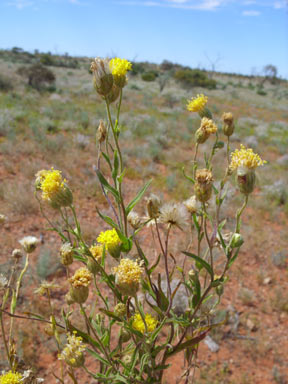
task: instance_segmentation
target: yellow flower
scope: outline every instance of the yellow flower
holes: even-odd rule
[[[84,287],[88,287],[92,279],[92,276],[88,269],[84,267],[80,268],[79,268],[69,280],[69,281],[74,288]]]
[[[124,294],[132,296],[137,292],[140,283],[143,270],[142,266],[138,262],[131,260],[127,258],[123,258],[118,266],[113,268],[113,273],[116,275],[115,280],[118,287],[120,291]]]
[[[125,59],[116,58],[112,58],[114,59],[111,59],[109,64],[111,72],[112,72],[113,76],[125,76],[127,72],[128,71],[132,69],[132,63]]]
[[[235,170],[239,167],[244,167],[250,169],[254,169],[266,163],[266,161],[261,159],[259,155],[254,153],[253,150],[248,148],[246,149],[244,145],[241,144],[241,148],[240,150],[236,149],[231,155],[231,158],[230,169],[234,171]]]
[[[136,313],[133,317],[132,327],[143,334],[145,333],[145,325],[140,314],[141,313]],[[154,331],[157,325],[157,319],[156,319],[152,316],[150,314],[146,314],[145,317],[145,321],[147,328],[147,332],[149,332],[149,333]]]
[[[84,362],[84,357],[83,353],[85,350],[85,346],[84,346],[82,341],[83,341],[82,337],[78,336],[76,336],[76,330],[74,333],[67,336],[68,342],[65,347],[62,351],[58,356],[58,360],[63,360],[69,365],[75,368],[82,366]]]
[[[206,105],[208,101],[208,97],[207,97],[202,94],[198,94],[197,97],[191,99],[190,102],[188,99],[187,110],[193,112],[198,112],[203,110]]]
[[[61,171],[52,169],[48,171],[40,171],[44,173],[39,177],[42,178],[40,187],[42,191],[42,196],[43,200],[51,200],[51,198],[61,190],[65,189],[64,182],[67,181],[62,179]]]
[[[97,243],[103,244],[108,251],[113,257],[118,258],[120,254],[120,251],[121,241],[116,230],[114,228],[111,230],[107,230],[104,232],[102,231],[99,235],[97,239]]]
[[[0,376],[0,384],[19,384],[22,380],[22,375],[19,373],[14,373],[11,371],[9,371],[9,372]]]

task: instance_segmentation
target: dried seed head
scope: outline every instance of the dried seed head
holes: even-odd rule
[[[230,112],[225,112],[227,113],[223,113],[222,117],[223,125],[223,131],[224,135],[228,136],[228,137],[232,135],[234,131],[235,126],[234,125],[234,118],[232,113]]]
[[[184,230],[187,227],[188,223],[188,219],[187,210],[186,210],[184,205],[180,204],[168,203],[161,206],[159,220],[160,222],[169,226],[175,226],[179,228],[180,230]]]
[[[62,245],[60,249],[60,259],[61,263],[65,266],[71,265],[73,262],[73,249],[72,245],[68,242],[67,242],[63,244]]]
[[[112,88],[113,84],[113,76],[110,69],[109,64],[109,59],[104,59],[97,57],[91,64],[90,68],[94,75],[94,86],[96,90],[101,96],[105,96],[108,95]]]
[[[101,144],[104,140],[105,141],[107,134],[107,129],[103,121],[101,120],[97,131],[96,138]]]
[[[130,211],[127,217],[128,223],[133,227],[131,228],[138,229],[140,227],[141,223],[141,217],[134,211]]]
[[[37,245],[39,242],[39,241],[36,237],[32,236],[27,236],[23,238],[18,242],[22,245],[22,246],[26,253],[31,253],[35,250]]]
[[[159,217],[160,212],[160,208],[162,204],[161,200],[157,195],[153,194],[151,194],[147,199],[147,208],[148,216],[151,218],[155,219]]]

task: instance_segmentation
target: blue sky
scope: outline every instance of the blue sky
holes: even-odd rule
[[[32,51],[36,49],[58,53],[67,52],[72,55],[98,56],[115,55],[138,61],[149,61],[159,63],[165,59],[192,67],[211,68],[211,63],[216,63],[216,70],[249,74],[260,71],[267,63],[276,65],[281,76],[288,78],[288,0],[282,0],[73,0],[0,0],[0,48],[9,48],[16,46]]]

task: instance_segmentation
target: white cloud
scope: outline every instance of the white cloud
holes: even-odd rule
[[[156,7],[166,7],[191,10],[207,10],[205,11],[215,10],[220,7],[234,0],[168,0],[146,1],[140,1],[142,0],[134,1],[121,1],[114,4],[130,5],[147,6],[147,7],[151,6]]]
[[[35,3],[34,1],[24,0],[12,0],[8,2],[7,3],[8,6],[13,6],[17,8],[19,10],[21,10],[27,7],[31,7],[31,6],[35,5]]]
[[[274,4],[274,8],[277,9],[281,9],[287,7],[288,7],[288,1],[282,0],[284,1],[275,1]]]
[[[244,16],[251,16],[253,17],[258,16],[262,13],[260,11],[252,10],[245,10],[247,11],[243,11],[242,14]]]

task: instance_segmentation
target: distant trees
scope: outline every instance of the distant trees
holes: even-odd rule
[[[40,64],[34,64],[34,65],[27,67],[20,67],[18,70],[18,74],[19,74],[27,79],[28,85],[35,89],[39,90],[38,91],[51,88],[54,84],[56,79],[54,74],[52,71]]]

